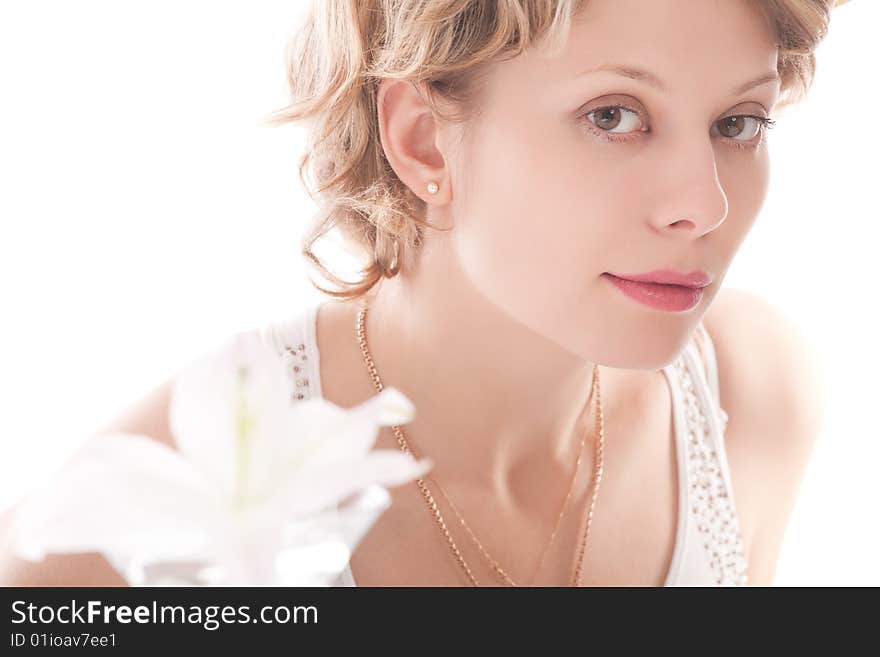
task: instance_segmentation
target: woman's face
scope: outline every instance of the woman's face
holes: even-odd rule
[[[496,64],[481,89],[481,113],[472,120],[451,172],[454,230],[448,235],[459,263],[478,291],[515,319],[573,351],[610,367],[654,370],[672,361],[712,302],[728,268],[763,204],[769,180],[769,161],[765,130],[759,121],[745,116],[770,117],[779,92],[778,79],[741,91],[745,83],[777,70],[776,36],[745,0],[589,0],[584,12],[574,20],[568,45],[553,59],[542,50],[532,50],[512,60]],[[660,310],[632,300],[601,274],[636,274],[658,269],[704,270],[713,280],[690,310]],[[610,71],[589,72],[601,66],[644,70],[656,77],[663,88]],[[622,109],[597,110],[619,104]]]

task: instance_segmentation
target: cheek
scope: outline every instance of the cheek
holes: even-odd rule
[[[719,176],[728,200],[728,216],[722,228],[737,248],[742,243],[758,217],[768,194],[770,182],[770,163],[768,153],[764,150],[751,159],[742,157],[735,154],[723,161],[723,166],[719,165]]]
[[[746,187],[742,194],[744,198],[743,202],[745,206],[751,209],[753,215],[756,217],[763,205],[769,189],[770,181],[770,165],[769,156],[766,155],[759,159],[758,165],[754,169],[751,184]]]
[[[600,192],[607,183],[590,174],[590,169],[569,162],[573,148],[570,143],[563,149],[552,146],[553,140],[539,130],[524,131],[510,124],[497,122],[470,141],[462,171],[467,193],[456,195],[456,226],[452,236],[458,256],[469,277],[484,293],[510,309],[519,303],[530,312],[558,314],[558,305],[570,305],[572,298],[582,298],[591,280],[594,284],[605,269],[602,254],[610,246],[604,242],[609,231],[604,225],[613,223],[614,214],[606,206],[606,199],[616,197]]]

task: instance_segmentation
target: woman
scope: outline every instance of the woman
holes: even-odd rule
[[[322,213],[307,234],[303,253],[331,284],[332,301],[296,310],[290,320],[261,331],[289,361],[303,398],[315,393],[348,408],[392,384],[415,403],[418,415],[408,426],[380,431],[376,447],[409,448],[436,463],[425,481],[391,490],[393,503],[358,547],[342,585],[627,585],[771,583],[784,530],[820,421],[815,369],[793,327],[758,297],[720,288],[726,272],[761,209],[769,181],[768,132],[775,111],[805,95],[815,65],[812,53],[827,31],[832,0],[670,0],[370,1],[329,0],[315,3],[289,53],[293,102],[272,120],[308,122],[310,142],[302,164]],[[312,252],[312,243],[333,227],[369,262],[356,283],[345,282]],[[118,420],[116,427],[173,443],[165,425],[167,385]],[[89,582],[113,576],[93,557]]]

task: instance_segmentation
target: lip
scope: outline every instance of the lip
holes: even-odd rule
[[[618,278],[632,281],[684,286],[689,287],[700,288],[708,286],[712,281],[712,277],[704,271],[698,270],[687,273],[681,273],[674,270],[666,269],[661,269],[639,274],[624,274],[608,273]]]
[[[677,312],[687,311],[699,304],[702,299],[704,286],[672,284],[647,281],[638,281],[605,272],[602,276],[628,297],[642,304],[658,310]],[[654,277],[658,276],[658,272],[652,272],[641,276]],[[686,280],[694,281],[698,279],[693,275]],[[668,278],[669,271],[665,270],[662,274]],[[706,281],[706,276],[698,280],[702,283]],[[676,280],[683,280],[680,276]]]

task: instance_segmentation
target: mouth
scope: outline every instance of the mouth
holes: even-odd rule
[[[620,276],[606,272],[602,274],[602,278],[607,280],[629,298],[654,309],[673,312],[681,312],[689,310],[698,305],[702,299],[704,288],[708,286],[711,279],[701,271],[686,275],[667,271],[662,273],[654,272],[636,276],[644,280],[634,280],[632,276]],[[650,278],[678,281],[677,283],[659,282]]]
[[[713,278],[707,273],[701,270],[684,273],[669,269],[663,269],[637,274],[608,274],[617,278],[636,282],[675,285],[696,288],[701,288],[706,287],[712,282]]]

